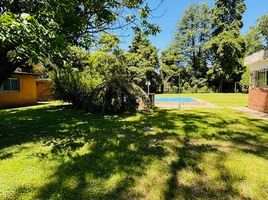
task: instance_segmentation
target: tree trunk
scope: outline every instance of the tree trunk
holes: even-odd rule
[[[220,79],[219,82],[219,93],[223,92],[222,91],[223,85],[223,79]]]

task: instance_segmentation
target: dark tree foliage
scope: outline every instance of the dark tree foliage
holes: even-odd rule
[[[149,34],[154,34],[159,31],[159,27],[151,24],[146,20],[151,10],[143,0],[111,0],[107,1],[85,0],[1,0],[0,3],[0,54],[1,58],[0,67],[0,84],[19,66],[25,65],[28,62],[38,63],[45,57],[60,65],[64,59],[65,52],[64,51],[68,45],[76,45],[87,48],[91,45],[95,35],[103,31],[125,27],[135,22],[139,29],[144,28],[145,32]]]
[[[242,28],[243,24],[242,18],[245,11],[246,7],[244,0],[217,0],[214,8],[212,11],[212,36],[211,40],[207,43],[206,48],[210,50],[212,57],[212,63],[213,67],[208,73],[212,85],[218,84],[218,91],[232,91],[234,87],[234,83],[240,80],[242,74],[245,70],[243,63],[243,59],[245,54],[246,46],[245,42],[243,38],[240,34],[240,29]]]
[[[89,109],[91,112],[96,113],[117,114],[122,113],[127,111],[130,112],[134,112],[138,109],[139,105],[139,99],[145,103],[149,103],[149,100],[145,92],[137,85],[133,82],[126,80],[115,78],[117,79],[112,79],[100,85],[95,89],[93,90],[91,100],[92,98],[92,104]]]
[[[181,63],[184,57],[183,54],[181,54],[173,48],[171,47],[169,47],[169,48],[162,52],[161,51],[160,68],[160,73],[162,81],[162,92],[170,92],[172,86],[177,85],[178,85],[176,81],[179,75],[182,71]]]
[[[136,84],[138,84],[141,88],[146,89],[146,84],[145,86],[146,81],[150,81],[151,83],[151,91],[156,92],[157,88],[161,82],[160,77],[157,73],[157,71],[159,68],[159,64],[158,51],[156,47],[152,45],[152,44],[144,32],[137,32],[133,38],[132,42],[129,48],[129,52],[127,55],[127,64],[129,67],[132,79],[134,80]]]
[[[172,43],[173,48],[175,48],[177,52],[184,56],[184,63],[182,63],[183,66],[188,68],[189,76],[197,78],[201,78],[205,77],[207,69],[207,56],[203,47],[206,42],[210,39],[211,32],[211,28],[210,9],[208,4],[198,4],[194,5],[190,5],[185,12],[182,18],[179,22],[178,27],[176,31],[175,37]]]
[[[100,39],[98,40],[97,51],[89,53],[76,47],[69,48],[69,56],[70,62],[66,63],[64,67],[57,69],[53,79],[53,90],[56,97],[67,102],[71,102],[74,107],[94,113],[116,114],[128,111],[130,112],[138,110],[138,101],[142,99],[144,103],[149,103],[147,95],[139,86],[135,84],[130,74],[126,61],[126,53],[119,48],[119,39],[116,35],[102,34]]]
[[[181,83],[183,91],[189,90],[189,92],[197,92],[201,88],[205,87],[207,82],[208,61],[208,57],[207,53],[204,48],[205,43],[210,39],[211,35],[211,24],[210,9],[208,4],[195,4],[189,6],[184,13],[181,19],[179,20],[177,30],[176,28],[175,36],[170,46],[162,53],[161,66],[161,73],[164,87],[166,92],[170,92],[172,86],[172,92],[178,92],[179,82]],[[178,71],[175,73],[173,72]]]

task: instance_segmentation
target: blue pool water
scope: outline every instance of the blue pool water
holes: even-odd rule
[[[190,97],[156,97],[155,100],[155,102],[167,102],[174,103],[178,102],[179,104],[179,102],[184,103],[188,103],[197,102],[199,101],[195,99]]]

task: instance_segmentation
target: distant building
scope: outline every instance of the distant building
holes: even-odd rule
[[[249,108],[260,111],[268,113],[268,50],[262,50],[245,58],[245,65],[250,68],[250,79],[249,98]]]
[[[50,89],[50,82],[47,80],[42,80],[36,79],[36,74],[23,72],[14,72],[11,77],[6,80],[1,86],[0,84],[0,108],[13,107],[25,106],[32,105],[36,104],[38,100],[42,101],[51,99],[52,97]]]

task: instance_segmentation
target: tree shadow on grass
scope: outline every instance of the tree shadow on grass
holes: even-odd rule
[[[268,154],[268,140],[267,124],[266,124],[260,120],[253,120],[247,117],[241,116],[237,119],[233,118],[229,119],[213,113],[199,111],[194,114],[190,112],[185,116],[182,114],[177,114],[177,120],[183,122],[181,127],[184,131],[184,137],[181,148],[174,148],[177,153],[177,160],[173,162],[170,167],[171,176],[168,182],[168,188],[165,194],[165,199],[169,200],[170,199],[252,199],[252,197],[245,196],[238,191],[236,187],[244,178],[240,176],[236,176],[235,172],[231,172],[226,168],[224,164],[227,154],[221,145],[221,143],[230,142],[233,146],[227,146],[231,151],[235,151],[239,150],[245,153],[254,155],[266,159]],[[218,180],[211,180],[207,177],[211,176],[200,166],[204,165],[206,156],[211,153],[217,157],[217,161],[215,163],[211,163],[208,165],[215,165],[217,173],[220,173]],[[183,172],[187,171],[188,175],[195,174],[196,177],[194,183],[183,183],[187,182],[187,178],[181,177]],[[233,130],[229,128],[236,125],[242,125],[255,128],[247,130]],[[209,131],[210,128],[216,128],[213,131]],[[212,143],[216,140],[216,144]],[[257,133],[253,131],[259,131]]]
[[[156,159],[159,160],[168,155],[165,149],[159,144],[168,139],[176,138],[178,134],[165,132],[147,132],[143,130],[144,125],[154,126],[156,128],[162,125],[151,118],[151,113],[146,114],[141,115],[138,121],[131,122],[122,120],[127,116],[113,117],[98,116],[101,118],[92,118],[88,121],[79,125],[69,127],[68,131],[72,136],[61,143],[56,142],[53,146],[52,153],[59,155],[63,153],[74,151],[74,148],[67,148],[71,145],[73,146],[80,145],[79,139],[83,139],[83,143],[88,142],[90,145],[90,152],[83,155],[79,155],[72,158],[67,162],[62,163],[56,170],[51,178],[55,180],[40,189],[36,198],[50,198],[55,195],[59,195],[63,199],[128,199],[139,198],[139,194],[131,191],[134,183],[134,179],[143,175],[148,165]],[[75,175],[77,182],[75,187],[69,188],[65,186],[65,182]],[[117,183],[111,186],[106,185],[115,175],[119,175],[120,177]],[[167,113],[161,111],[157,117],[161,121],[167,119]],[[171,121],[167,122],[169,128],[174,128]],[[88,180],[90,177],[91,181]]]
[[[23,144],[30,142],[37,142],[52,150],[48,153],[34,153],[28,156],[28,160],[34,157],[41,159],[46,159],[50,158],[59,160],[60,164],[54,171],[47,184],[40,188],[36,188],[36,199],[48,199],[52,198],[61,199],[120,199],[133,198],[137,194],[131,193],[128,189],[133,183],[135,177],[142,176],[147,166],[155,159],[161,159],[167,155],[163,147],[159,145],[162,141],[178,136],[174,133],[165,132],[143,131],[145,125],[154,126],[162,126],[162,124],[154,121],[150,113],[140,115],[139,120],[129,121],[125,120],[129,115],[117,116],[91,115],[82,112],[61,107],[53,107],[48,109],[30,110],[18,111],[15,113],[7,112],[2,115],[2,125],[3,131],[0,136],[0,146],[2,150],[8,147]],[[167,116],[167,112],[160,112],[158,118],[161,121],[166,120]],[[175,129],[171,120],[165,123],[169,129]],[[108,182],[113,182],[110,186]],[[68,182],[72,182],[69,186]],[[19,192],[24,190],[16,190]]]
[[[176,111],[160,110],[136,115],[108,116],[87,114],[67,107],[55,106],[53,107],[34,110],[11,111],[1,112],[0,121],[1,128],[0,139],[0,149],[32,142],[37,142],[50,149],[50,153],[40,152],[29,155],[28,159],[35,157],[42,159],[56,159],[60,163],[50,177],[48,183],[39,188],[31,188],[19,190],[17,196],[26,191],[36,190],[36,199],[140,199],[141,195],[132,190],[135,180],[143,176],[147,167],[155,160],[160,160],[170,155],[166,148],[166,142],[170,140],[176,141],[173,150],[177,155],[177,159],[170,166],[170,178],[167,182],[168,187],[165,195],[165,199],[173,199],[179,197],[186,199],[204,199],[208,197],[212,199],[230,199],[234,197],[247,199],[237,192],[233,185],[242,179],[235,177],[224,167],[223,163],[226,156],[217,146],[209,143],[200,143],[199,139],[223,141],[231,142],[237,145],[236,149],[245,150],[245,153],[251,153],[258,156],[264,157],[267,143],[250,130],[244,131],[225,131],[226,127],[238,124],[252,125],[260,132],[267,131],[266,124],[258,121],[253,122],[249,119],[240,117],[239,119],[223,117],[214,112],[192,111]],[[199,165],[204,162],[205,155],[212,152],[218,156],[217,167],[221,174],[220,178],[223,183],[223,187],[214,187],[204,180],[197,180],[193,185],[185,185],[180,182],[180,172],[189,169],[200,176],[204,176],[205,172]],[[0,150],[0,156],[4,159],[10,158],[9,151],[2,155]],[[144,126],[154,127],[154,130],[144,131]],[[251,152],[247,151],[249,144]],[[127,119],[133,117],[137,119]]]
[[[80,114],[74,110],[74,115],[71,114],[71,109],[61,106],[52,106],[54,107],[35,109],[28,109],[24,110],[18,109],[14,109],[4,110],[0,111],[0,125],[1,129],[0,136],[0,149],[5,148],[10,146],[23,144],[28,142],[37,141],[43,137],[51,136],[55,135],[55,130],[60,128],[61,124],[68,123],[75,123],[77,120],[74,118]]]
[[[225,157],[226,157],[225,153],[217,149],[217,146],[205,144],[196,144],[192,142],[186,137],[182,148],[177,149],[178,155],[178,160],[172,163],[170,169],[171,173],[171,177],[168,181],[168,189],[165,194],[165,199],[169,200],[174,199],[240,199],[248,200],[252,198],[246,197],[237,190],[234,186],[243,181],[243,178],[236,176],[227,169],[224,165]],[[219,174],[220,174],[218,180],[209,179],[210,175],[203,169],[203,166],[199,164],[203,163],[207,153],[212,153],[216,155],[217,159],[215,166]],[[187,178],[182,177],[183,170],[187,172],[185,173],[196,174],[194,179],[191,183],[187,183]]]

